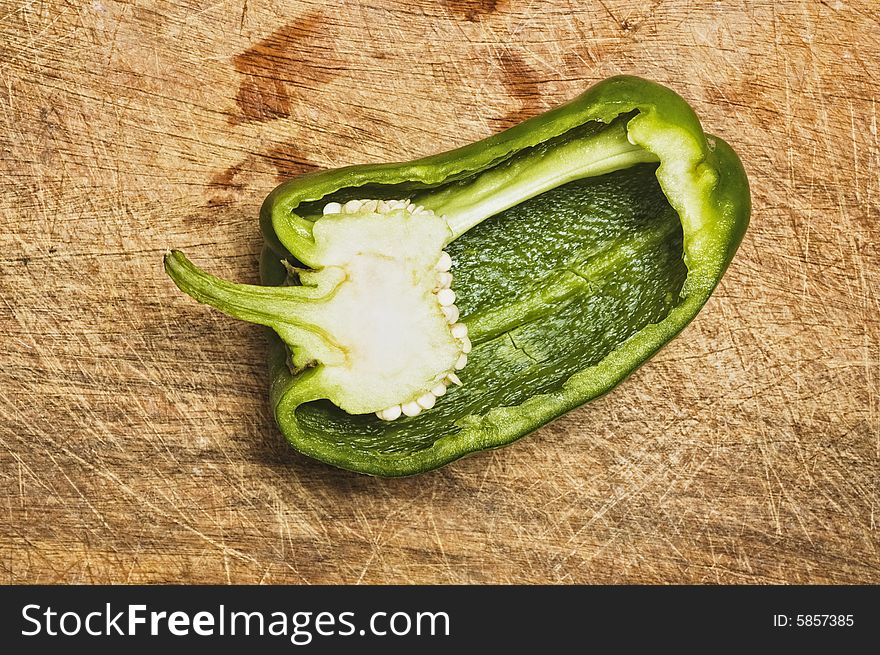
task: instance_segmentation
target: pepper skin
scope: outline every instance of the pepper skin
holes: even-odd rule
[[[265,200],[259,218],[266,245],[261,260],[262,287],[228,284],[195,268],[179,251],[166,255],[165,268],[181,289],[231,315],[270,326],[271,406],[280,429],[297,450],[332,465],[371,475],[404,476],[434,469],[470,453],[503,446],[613,388],[696,317],[723,275],[745,233],[751,209],[748,182],[740,160],[724,140],[704,134],[695,113],[680,96],[659,84],[622,75],[596,84],[575,100],[477,143],[412,162],[353,166],[305,175],[280,184]],[[423,288],[410,289],[415,312],[441,336],[425,341],[425,371],[390,374],[367,367],[364,379],[350,372],[351,349],[333,365],[328,345],[340,341],[324,323],[303,333],[295,321],[303,302],[330,302],[346,273],[331,279],[327,247],[319,246],[318,225],[336,225],[337,216],[321,216],[354,199],[409,199],[431,221],[444,219],[449,234],[435,233],[430,247],[451,255],[458,320],[470,338],[454,342],[442,330]],[[421,374],[426,385],[441,380],[447,387],[423,409],[414,405]],[[460,386],[450,385],[451,364],[467,350]],[[379,226],[364,239],[382,241],[386,260],[398,236],[377,234]],[[381,216],[354,211],[353,229],[372,221],[381,226]],[[408,226],[419,217],[396,213],[392,219]],[[365,321],[363,331],[387,329]],[[414,365],[422,359],[407,353]]]

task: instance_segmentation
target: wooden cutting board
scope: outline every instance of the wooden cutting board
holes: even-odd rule
[[[0,337],[1,582],[603,582],[841,583],[880,582],[880,388],[879,272],[880,156],[877,121],[880,9],[876,2],[651,2],[507,2],[351,0],[333,9],[314,1],[3,2],[0,6]],[[260,329],[228,319],[180,294],[162,271],[161,254],[178,246],[207,269],[241,281],[256,282],[260,244],[256,216],[262,197],[282,179],[316,168],[413,158],[477,140],[572,97],[594,82],[619,72],[642,75],[673,87],[694,105],[708,131],[721,135],[740,152],[752,181],[754,210],[748,237],[714,297],[687,331],[615,391],[503,450],[473,456],[433,473],[400,480],[373,479],[329,468],[291,451],[268,413],[265,344]]]

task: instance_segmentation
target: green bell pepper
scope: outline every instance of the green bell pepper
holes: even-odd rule
[[[692,109],[674,91],[642,79],[623,75],[598,83],[573,101],[477,143],[411,162],[352,166],[304,175],[281,184],[265,200],[259,216],[266,245],[261,260],[262,287],[229,283],[201,271],[176,250],[165,256],[165,269],[182,291],[231,315],[272,328],[270,398],[276,421],[289,442],[299,451],[335,466],[384,477],[426,472],[473,452],[503,446],[611,389],[684,328],[704,305],[730,262],[746,230],[750,212],[750,190],[741,162],[724,140],[705,135]]]

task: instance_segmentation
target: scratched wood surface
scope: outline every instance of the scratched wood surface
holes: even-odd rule
[[[0,582],[529,582],[880,583],[878,488],[880,484],[880,323],[878,318],[880,170],[877,124],[880,5],[860,2],[508,2],[349,0],[332,9],[317,1],[0,1],[0,498]],[[568,99],[599,79],[618,73],[639,74],[673,86],[694,105],[708,130],[723,136],[740,152],[753,184],[754,214],[747,238],[714,298],[686,331],[617,390],[504,450],[473,456],[426,476],[390,481],[357,476],[310,461],[287,447],[268,414],[265,346],[260,329],[222,317],[178,292],[161,270],[162,252],[178,246],[208,269],[242,281],[256,281],[260,239],[254,219],[263,196],[281,179],[315,168],[409,158],[468,143]]]

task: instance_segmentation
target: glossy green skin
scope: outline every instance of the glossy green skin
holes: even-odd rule
[[[665,87],[634,77],[614,77],[597,84],[571,102],[482,141],[448,152],[407,163],[354,166],[302,176],[282,184],[269,195],[261,209],[261,226],[267,244],[261,266],[264,284],[282,284],[286,274],[279,260],[285,257],[309,264],[307,217],[332,199],[413,197],[415,201],[428,200],[434,190],[499,164],[518,153],[592,122],[609,123],[620,115],[634,113],[627,125],[631,140],[658,157],[661,164],[639,164],[629,169],[567,184],[496,215],[457,238],[447,248],[453,258],[457,302],[475,347],[461,376],[464,383],[420,416],[385,423],[372,415],[350,415],[320,398],[309,371],[293,375],[288,367],[286,346],[272,334],[271,401],[279,427],[296,450],[336,466],[379,476],[403,476],[434,469],[467,454],[505,445],[612,388],[685,327],[703,306],[731,260],[746,230],[750,212],[750,189],[740,160],[724,141],[704,134],[697,118],[683,99]]]

